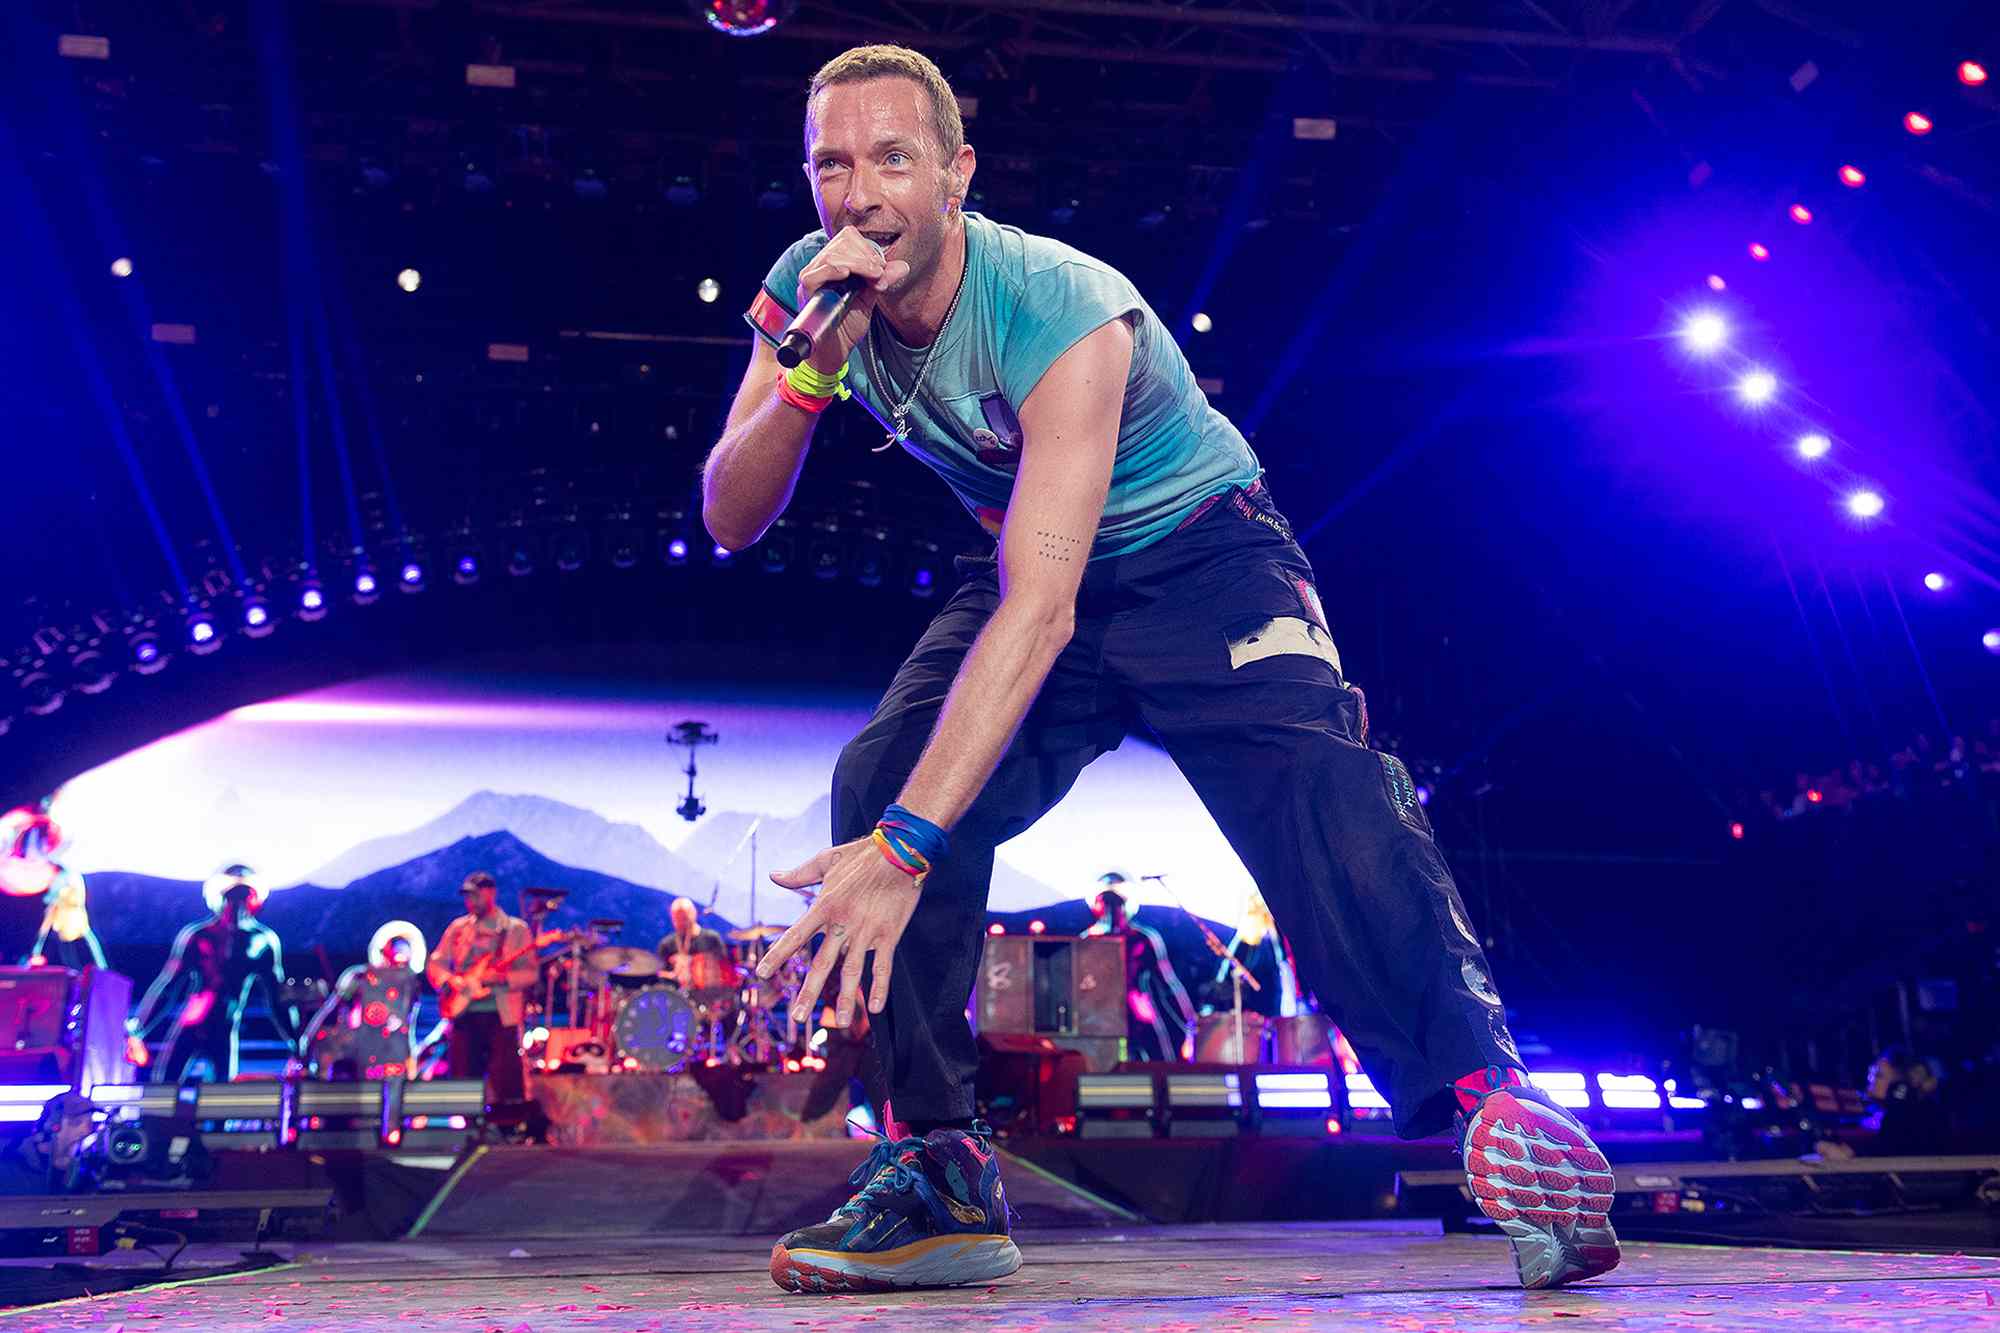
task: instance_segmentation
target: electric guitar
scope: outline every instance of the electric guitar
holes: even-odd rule
[[[555,943],[567,940],[573,932],[565,931],[548,931],[531,937],[521,947],[501,955],[489,955],[476,961],[469,970],[461,974],[456,985],[449,986],[440,994],[439,1005],[442,1016],[447,1020],[454,1020],[478,1001],[491,994],[495,982],[502,979],[513,963],[523,956]]]

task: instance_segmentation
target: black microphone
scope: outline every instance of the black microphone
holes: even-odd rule
[[[811,355],[817,341],[834,329],[848,310],[854,295],[863,288],[867,280],[858,274],[821,286],[808,300],[784,332],[776,352],[778,363],[786,369],[794,368]]]

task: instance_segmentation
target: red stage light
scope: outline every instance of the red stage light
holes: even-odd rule
[[[1792,220],[1801,225],[1810,224],[1813,220],[1813,213],[1804,204],[1794,203],[1788,211]]]
[[[1807,790],[1806,796],[1807,802],[1817,804],[1824,800],[1823,793],[1817,788]]]
[[[1988,81],[1988,72],[1982,64],[1971,60],[1965,60],[1958,67],[1958,76],[1961,82],[1968,86],[1980,86]]]
[[[1919,112],[1913,111],[1906,114],[1903,120],[1904,126],[1911,134],[1920,136],[1929,133],[1933,127],[1933,123],[1930,118]]]
[[[1730,835],[1734,840],[1743,840],[1745,836],[1745,827],[1743,823],[1739,822],[1732,822],[1729,827]]]
[[[1752,242],[1748,248],[1749,253],[1753,260],[1760,262],[1768,261],[1771,252],[1764,244]]]
[[[1718,274],[1711,274],[1706,278],[1707,285],[1711,290],[1719,292],[1725,290],[1727,285],[1725,280]]]
[[[1342,1131],[1340,1120],[1336,1117],[1334,1118],[1328,1118],[1325,1123],[1326,1131],[1329,1135],[1339,1135]]]
[[[1860,169],[1852,165],[1843,165],[1839,171],[1839,177],[1843,184],[1851,188],[1858,188],[1865,184],[1866,176]]]
[[[989,926],[988,935],[1000,936],[1006,933],[1004,925],[997,922]]]
[[[1038,935],[1044,933],[1046,929],[1045,923],[1039,919],[1033,919],[1028,924],[1028,929],[1029,933]]]

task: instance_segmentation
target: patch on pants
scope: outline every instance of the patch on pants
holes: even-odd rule
[[[1417,794],[1417,788],[1406,766],[1396,756],[1383,752],[1376,752],[1382,764],[1387,793],[1399,819],[1414,831],[1430,835],[1431,829],[1425,812]]]
[[[1319,626],[1301,617],[1279,616],[1266,621],[1247,633],[1229,640],[1230,669],[1236,670],[1255,662],[1278,656],[1299,655],[1317,658],[1329,664],[1338,675],[1341,671],[1340,657],[1329,634]]]
[[[1497,1008],[1502,1007],[1502,1002],[1486,973],[1477,960],[1465,957],[1461,963],[1461,976],[1469,992],[1484,1004]]]

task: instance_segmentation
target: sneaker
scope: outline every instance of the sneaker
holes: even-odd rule
[[[1509,1237],[1520,1281],[1527,1288],[1553,1287],[1600,1275],[1618,1266],[1621,1251],[1608,1217],[1614,1181],[1606,1159],[1574,1116],[1527,1083],[1520,1071],[1495,1067],[1454,1086],[1475,1104],[1458,1115],[1460,1144],[1470,1192],[1480,1208]]]
[[[838,1293],[946,1286],[990,1280],[1015,1272],[1022,1260],[1009,1234],[1008,1214],[989,1128],[977,1123],[971,1133],[939,1128],[923,1138],[881,1139],[849,1180],[859,1190],[824,1222],[791,1232],[774,1245],[769,1270],[774,1281],[789,1292]]]

